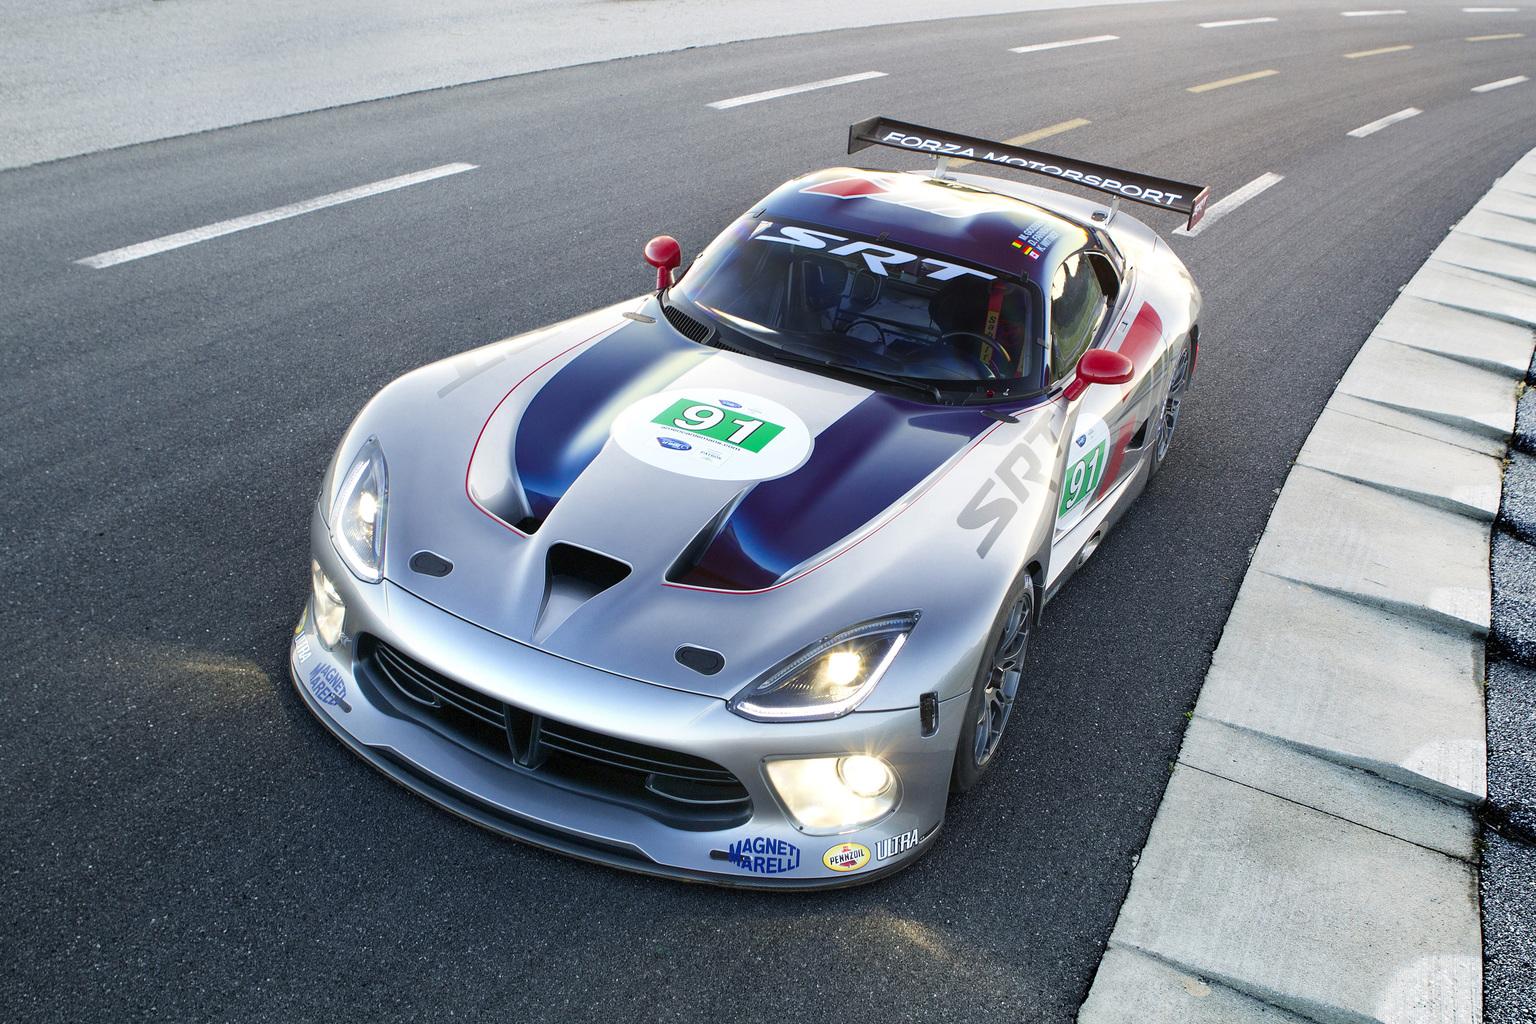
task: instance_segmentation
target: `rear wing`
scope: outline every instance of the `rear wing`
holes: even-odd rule
[[[1187,228],[1192,229],[1203,216],[1210,188],[1118,169],[876,116],[849,126],[849,155],[875,144],[930,155],[943,161],[949,158],[1006,166],[1060,178],[1116,197],[1187,214]]]

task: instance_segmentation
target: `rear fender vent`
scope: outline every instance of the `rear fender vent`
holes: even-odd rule
[[[547,570],[545,596],[533,637],[535,642],[542,642],[562,624],[582,605],[595,596],[625,579],[631,572],[630,565],[597,552],[562,542],[551,545],[547,554]]]
[[[702,344],[710,337],[712,331],[709,326],[687,315],[669,304],[663,304],[663,310],[664,314],[669,323],[680,333],[692,341]]]

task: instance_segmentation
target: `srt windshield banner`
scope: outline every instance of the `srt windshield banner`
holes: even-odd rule
[[[1209,188],[1109,167],[876,116],[850,126],[848,152],[852,154],[874,144],[942,157],[996,164],[1056,177],[1132,201],[1187,214],[1190,229],[1203,217]]]

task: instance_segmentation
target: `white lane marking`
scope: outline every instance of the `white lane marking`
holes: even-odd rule
[[[1528,76],[1521,75],[1489,83],[1472,88],[1471,91],[1478,93],[1484,93],[1525,82],[1529,80]]]
[[[871,71],[750,94],[708,103],[708,107],[719,110],[729,109],[739,106],[821,89],[859,82],[887,76],[885,72]]]
[[[73,261],[97,270],[255,227],[294,217],[344,203],[474,169],[479,166],[467,163],[452,163],[321,196],[305,201],[207,225]]]
[[[1188,237],[1195,237],[1224,216],[1257,196],[1274,185],[1283,180],[1283,176],[1272,172],[1267,172],[1207,208],[1203,217],[1192,229],[1180,227],[1173,230],[1173,234]]]
[[[1359,17],[1380,16],[1401,15],[1406,14],[1406,10],[1396,9],[1389,10],[1369,10],[1361,11],[1341,12],[1341,16],[1346,17]]]
[[[1010,48],[1010,52],[1019,53],[1028,53],[1073,46],[1118,40],[1120,37],[1113,35],[1099,35],[1101,36],[1088,37],[1028,45]]]
[[[1521,9],[1510,7],[1465,7],[1461,9],[1463,13],[1517,13]]]
[[[1524,38],[1524,33],[1506,33],[1490,35],[1465,37],[1465,41],[1472,42],[1476,42],[1520,38]]]
[[[1264,23],[1273,23],[1279,20],[1274,17],[1259,17],[1253,18],[1199,23],[1198,27],[1205,29],[1221,28]]]
[[[1348,137],[1362,138],[1370,135],[1390,125],[1408,119],[1423,112],[1418,108],[1410,107],[1367,124],[1348,132]]]

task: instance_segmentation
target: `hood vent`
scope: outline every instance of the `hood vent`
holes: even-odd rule
[[[579,607],[598,594],[622,581],[631,573],[631,566],[601,553],[566,543],[557,543],[550,546],[547,555],[546,591],[533,638],[535,643],[541,643],[571,616]]]

